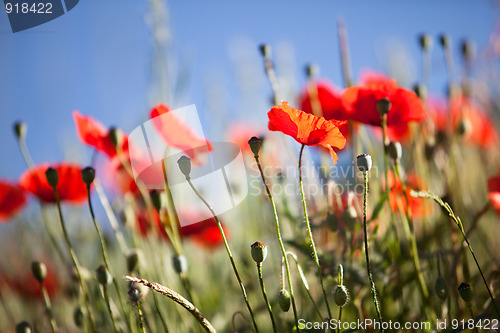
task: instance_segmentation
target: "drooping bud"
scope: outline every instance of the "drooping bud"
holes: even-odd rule
[[[428,94],[427,87],[423,84],[416,84],[414,87],[414,91],[417,96],[422,100],[424,100],[426,99]]]
[[[84,168],[83,168],[81,172],[83,182],[88,186],[90,186],[93,182],[95,178],[95,169],[89,166]]]
[[[279,295],[278,302],[280,307],[283,312],[288,312],[288,311],[290,308],[291,302],[291,298],[289,292],[285,289],[281,289],[279,293]]]
[[[186,177],[188,179],[190,178],[191,166],[191,159],[188,157],[184,155],[180,157],[177,162],[180,170]]]
[[[127,271],[130,273],[136,270],[142,258],[142,251],[139,249],[132,249],[126,254]]]
[[[84,313],[83,309],[79,306],[74,310],[73,315],[73,320],[76,326],[80,328],[82,328],[84,324]]]
[[[349,302],[349,293],[347,287],[344,285],[338,285],[335,290],[334,293],[334,300],[337,306],[343,307],[344,306]]]
[[[370,155],[368,154],[362,154],[357,156],[357,165],[358,169],[362,172],[366,172],[370,170],[372,166],[372,159]]]
[[[165,206],[165,195],[163,195],[163,192],[158,190],[151,190],[150,193],[151,201],[153,205],[153,206],[159,213]]]
[[[251,245],[251,255],[254,261],[259,264],[263,262],[266,259],[267,255],[267,245],[260,241],[257,241]]]
[[[460,296],[466,303],[470,303],[472,299],[472,291],[470,285],[465,283],[461,283],[458,289]]]
[[[25,138],[27,131],[27,127],[26,123],[19,121],[14,124],[14,132],[18,140],[23,139]]]
[[[446,280],[442,277],[441,276],[436,279],[434,287],[436,294],[442,301],[446,300],[446,299],[448,296],[448,286]]]
[[[254,156],[258,157],[259,152],[261,147],[261,142],[263,141],[259,138],[254,136],[248,142],[249,145],[252,152],[253,152]]]
[[[432,39],[430,35],[424,33],[419,36],[419,43],[422,49],[425,50],[429,50],[432,46]]]
[[[448,48],[450,44],[450,40],[448,36],[445,34],[441,34],[439,37],[439,41],[442,47],[444,48]]]
[[[110,141],[115,148],[119,147],[121,145],[123,137],[123,133],[120,129],[115,127],[111,127],[108,132],[108,136]]]
[[[188,268],[188,262],[185,256],[183,255],[175,255],[177,256],[173,256],[172,260],[173,266],[175,270],[178,274],[183,274],[187,272]]]
[[[377,105],[376,105],[378,113],[382,116],[388,114],[391,107],[391,103],[386,97],[382,98],[377,101]]]
[[[38,282],[42,283],[45,279],[47,275],[47,269],[45,264],[41,262],[37,261],[33,261],[31,264],[31,270],[33,275]]]
[[[262,56],[266,58],[271,56],[271,48],[269,44],[261,44],[259,47],[260,51],[262,55]]]
[[[104,286],[107,285],[111,284],[113,280],[113,278],[108,270],[105,265],[100,265],[96,270],[96,278],[99,283]]]
[[[306,75],[309,79],[311,79],[319,76],[320,70],[319,66],[317,64],[311,63],[312,64],[308,64],[305,69]]]
[[[32,329],[30,325],[27,321],[22,321],[16,325],[16,333],[31,333],[32,331]]]
[[[464,56],[465,61],[470,62],[472,61],[476,54],[477,50],[475,43],[470,40],[464,40],[461,45],[461,50],[463,58]]]
[[[457,125],[457,134],[461,137],[463,137],[470,133],[472,129],[472,125],[469,119],[468,118],[464,118],[462,117],[459,121]]]
[[[48,183],[51,187],[56,188],[59,180],[57,170],[51,167],[49,167],[46,171],[45,173],[46,177]]]
[[[399,162],[402,156],[402,147],[400,143],[396,141],[391,141],[387,147],[388,153],[392,160],[396,162]]]

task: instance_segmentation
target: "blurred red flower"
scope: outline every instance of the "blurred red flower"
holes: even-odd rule
[[[42,297],[42,294],[39,282],[34,277],[30,270],[24,271],[16,271],[14,275],[10,272],[6,273],[0,272],[0,287],[4,290],[8,289],[14,292],[23,298],[36,299]],[[47,275],[43,283],[44,286],[49,296],[54,297],[61,289],[61,285],[58,277],[55,273],[55,270],[52,265],[45,262],[47,267]]]
[[[232,123],[228,128],[228,131],[226,135],[227,140],[239,146],[240,150],[245,153],[253,154],[248,143],[249,139],[253,137],[262,137],[262,132],[257,126],[253,126],[249,124],[241,122]]]
[[[21,209],[22,209],[26,202],[25,192],[23,190],[19,185],[6,181],[0,179],[0,221],[4,221],[8,220],[11,216],[15,214]]]
[[[343,149],[346,143],[346,139],[340,131],[339,126],[345,125],[345,121],[329,120],[325,120],[325,118],[315,116],[289,106],[287,102],[283,100],[282,105],[275,106],[268,112],[269,122],[268,128],[272,131],[279,131],[294,138],[298,142],[310,146],[318,145],[328,149],[334,162],[338,159],[334,149],[338,150]]]
[[[500,215],[500,173],[499,175],[489,178],[487,183],[488,187],[488,196],[493,208],[495,209],[496,213]]]
[[[116,150],[109,137],[109,130],[96,120],[90,117],[81,115],[78,111],[74,110],[73,116],[79,138],[84,143],[93,147],[97,150],[108,155],[110,157],[114,157],[116,154]],[[120,134],[122,135],[121,142],[121,152],[127,152],[128,148],[128,137],[123,133]]]
[[[51,167],[57,170],[59,178],[57,188],[60,200],[73,203],[80,203],[87,200],[87,191],[86,186],[81,177],[81,167],[77,165],[68,163],[55,164],[57,165],[45,164],[41,164],[31,169],[26,171],[21,175],[20,182],[21,187],[35,195],[40,201],[48,203],[53,203],[56,201],[53,189],[47,182],[45,174],[46,170]]]
[[[419,191],[422,187],[422,183],[416,174],[412,173],[408,174],[405,184],[406,191],[403,192],[403,186],[399,178],[395,176],[391,170],[388,172],[388,182],[390,190],[389,199],[393,211],[398,212],[401,207],[403,213],[407,213],[407,198],[409,201],[409,206],[411,214],[414,218],[422,217],[430,213],[431,207],[421,198],[412,197],[410,193],[412,189]],[[383,184],[385,189],[385,178],[384,176]]]
[[[341,96],[343,105],[346,111],[350,115],[350,119],[374,126],[381,126],[381,117],[377,110],[377,101],[383,98],[387,98],[391,103],[391,107],[387,116],[387,125],[390,126],[406,123],[409,121],[420,121],[426,119],[426,114],[421,101],[414,92],[398,86],[395,80],[378,73],[366,73],[362,79],[363,85],[352,87],[345,89]]]

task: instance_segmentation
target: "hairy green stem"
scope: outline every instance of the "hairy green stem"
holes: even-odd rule
[[[257,263],[257,267],[260,284],[262,293],[269,313],[272,322],[273,330],[275,333],[277,332],[277,328],[275,319],[273,314],[271,305],[268,299],[263,279],[262,270],[262,263]]]
[[[46,309],[46,313],[48,317],[51,327],[53,333],[57,333],[58,331],[58,327],[57,325],[54,317],[52,308],[50,298],[45,287],[44,286],[42,281],[40,284],[40,286],[44,302]]]

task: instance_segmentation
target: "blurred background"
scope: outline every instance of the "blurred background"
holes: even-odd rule
[[[255,1],[251,3],[184,1],[161,1],[112,0],[99,2],[82,1],[70,12],[50,22],[22,32],[12,33],[5,10],[0,12],[0,107],[2,118],[0,125],[0,175],[4,178],[17,178],[25,169],[13,135],[12,124],[20,119],[28,124],[27,143],[36,163],[66,160],[89,164],[92,149],[79,143],[72,117],[73,109],[94,117],[107,126],[115,125],[129,132],[146,120],[151,107],[162,101],[175,108],[195,103],[202,118],[205,134],[212,140],[221,140],[232,121],[243,121],[265,127],[271,102],[271,90],[266,78],[258,46],[265,42],[273,46],[273,55],[286,98],[292,101],[305,82],[304,66],[312,61],[320,66],[322,76],[342,88],[337,21],[343,19],[347,29],[353,77],[357,79],[364,68],[382,71],[395,76],[400,84],[409,87],[421,80],[421,57],[417,38],[423,31],[435,37],[444,32],[451,36],[456,63],[460,62],[459,43],[465,38],[473,40],[478,46],[478,61],[485,65],[476,69],[476,76],[489,75],[491,66],[498,66],[498,55],[495,51],[495,33],[500,34],[498,23],[500,4],[496,1],[477,1],[455,0],[404,2],[393,0],[380,2],[360,1],[318,1],[305,3],[301,1]],[[442,52],[436,41],[431,53],[432,77],[429,91],[441,94],[446,90],[446,71]],[[404,69],[403,73],[395,72],[395,67]]]

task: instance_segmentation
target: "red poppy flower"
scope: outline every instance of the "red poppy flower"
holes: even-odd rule
[[[488,180],[488,196],[493,208],[494,208],[496,212],[500,215],[500,175],[498,175],[489,179]]]
[[[116,150],[109,137],[109,130],[96,120],[90,117],[81,115],[78,111],[74,111],[73,116],[79,138],[84,143],[93,147],[97,150],[106,154],[110,157],[114,157],[116,154]],[[125,153],[128,149],[128,140],[126,135],[122,133],[121,144],[121,151]]]
[[[423,106],[420,100],[414,92],[398,86],[395,80],[380,74],[370,73],[363,78],[363,85],[347,88],[342,95],[342,101],[345,108],[351,119],[367,124],[375,126],[381,126],[381,117],[377,110],[377,101],[383,98],[387,98],[391,103],[391,107],[387,116],[387,125],[390,126],[408,122],[409,121],[420,121],[426,119],[426,114]]]
[[[326,120],[322,117],[317,117],[313,115],[289,106],[287,101],[283,101],[281,106],[275,106],[268,112],[269,122],[268,128],[272,131],[279,131],[294,138],[298,142],[310,146],[318,145],[328,149],[334,162],[338,159],[334,149],[338,150],[343,149],[346,143],[346,139],[339,130],[339,126],[344,125],[346,121]]]
[[[344,108],[340,94],[334,86],[327,81],[322,80],[313,84],[309,84],[303,91],[299,97],[299,103],[301,110],[307,113],[323,117],[328,120],[346,120],[350,119],[349,115]],[[347,138],[349,130],[347,122],[344,124],[339,126],[341,133]]]
[[[400,207],[405,214],[407,210],[407,206],[406,197],[409,201],[409,205],[412,216],[418,218],[429,214],[432,206],[428,205],[422,198],[418,198],[412,197],[410,193],[412,189],[419,191],[422,187],[422,183],[418,176],[412,173],[409,174],[406,181],[406,191],[403,193],[403,187],[398,177],[395,177],[392,171],[389,171],[388,176],[388,182],[390,190],[389,199],[393,211],[400,212]],[[383,182],[385,189],[385,176]]]
[[[16,271],[13,275],[11,271],[6,274],[2,274],[0,271],[0,286],[4,289],[9,289],[24,298],[36,299],[42,297],[42,294],[40,284],[29,270],[23,271]],[[47,268],[47,275],[43,283],[47,292],[51,297],[56,295],[61,290],[61,286],[58,277],[55,273],[55,269],[45,261]]]
[[[55,196],[52,188],[47,182],[45,174],[46,170],[51,167],[57,170],[59,179],[57,187],[58,193],[60,200],[73,203],[80,203],[87,200],[87,191],[86,186],[81,177],[81,171],[82,167],[74,164],[64,163],[55,165],[43,164],[39,165],[25,172],[20,179],[20,184],[22,188],[38,197],[38,199],[44,202],[51,203],[55,202]]]
[[[13,184],[9,182],[0,179],[0,221],[4,221],[8,220],[11,216],[15,214],[25,205],[26,201],[25,193],[17,184]]]

